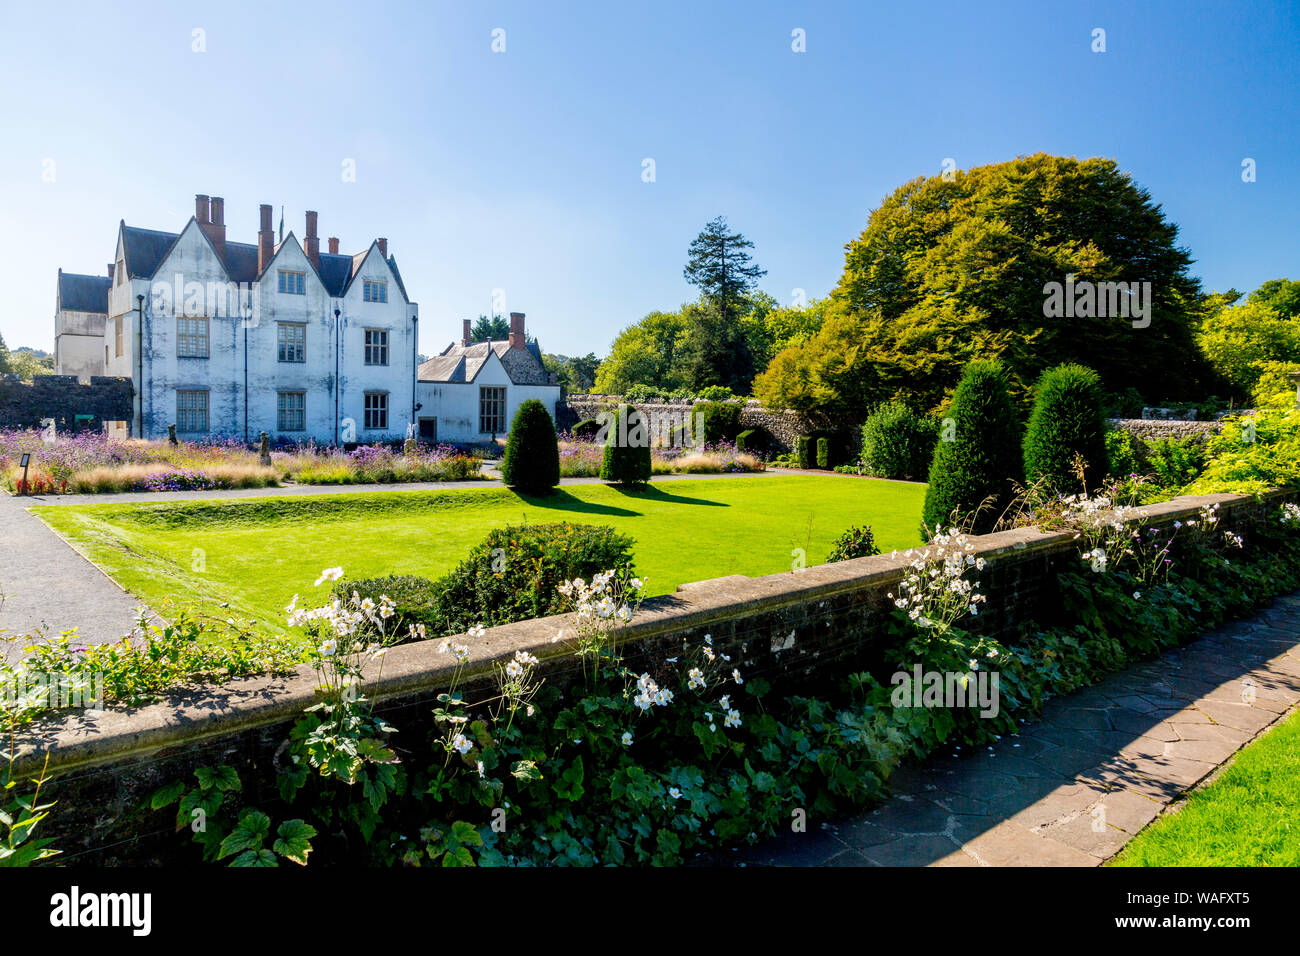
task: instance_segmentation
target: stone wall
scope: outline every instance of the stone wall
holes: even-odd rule
[[[1203,441],[1216,434],[1223,424],[1219,421],[1172,420],[1150,419],[1112,419],[1108,422],[1112,429],[1123,430],[1142,440],[1149,440],[1166,438],[1185,439],[1190,438],[1194,440]]]
[[[289,678],[258,678],[194,690],[144,708],[79,713],[20,735],[16,775],[37,773],[47,750],[57,806],[41,828],[64,852],[64,864],[161,864],[194,859],[188,832],[174,833],[171,814],[147,810],[148,797],[162,784],[189,777],[197,766],[231,764],[240,772],[249,805],[272,793],[291,724],[313,700],[315,677],[305,666]],[[623,650],[632,668],[662,675],[666,659],[710,632],[717,651],[729,654],[747,676],[764,676],[778,693],[828,691],[854,670],[881,672],[896,634],[890,592],[897,589],[909,559],[898,554],[869,557],[753,579],[738,575],[684,585],[673,594],[648,600],[623,636]],[[978,537],[975,553],[988,563],[979,577],[988,603],[968,623],[994,636],[1011,637],[1023,621],[1060,607],[1054,572],[1079,565],[1079,544],[1070,534],[1021,529]],[[401,732],[400,746],[417,750],[423,746],[436,696],[446,688],[453,670],[432,640],[393,648],[385,657],[381,673],[368,675],[366,694]],[[523,649],[540,658],[539,675],[562,690],[581,680],[570,647],[552,640],[560,629],[572,634],[572,617],[564,615],[490,628],[478,639],[461,638],[471,649],[465,699],[489,697],[495,668]],[[1248,531],[1251,522],[1273,520],[1284,494],[1273,493],[1258,499],[1240,494],[1185,497],[1146,508],[1153,522],[1194,517],[1204,505],[1219,503],[1225,524]]]
[[[743,406],[740,419],[741,429],[764,427],[772,436],[773,451],[785,453],[792,451],[795,436],[808,433],[808,427],[796,413],[786,411],[765,409],[758,401],[750,400]],[[599,395],[569,395],[557,405],[556,427],[562,431],[567,431],[580,421],[595,418],[601,412],[613,410],[622,400],[619,396]],[[671,434],[672,428],[681,424],[690,413],[695,403],[690,400],[640,404],[635,406],[650,416],[651,434]]]
[[[76,375],[37,375],[31,384],[22,383],[14,376],[0,376],[0,428],[34,428],[40,426],[43,418],[54,418],[58,430],[72,430],[79,427],[100,430],[104,421],[131,421],[133,417],[133,387],[130,378],[92,376],[89,384],[81,384]],[[91,419],[77,423],[77,415],[90,415]]]

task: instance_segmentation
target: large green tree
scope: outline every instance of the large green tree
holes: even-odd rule
[[[1188,271],[1191,258],[1177,243],[1177,230],[1147,193],[1109,159],[1078,159],[1037,154],[954,174],[916,179],[900,187],[871,213],[865,232],[848,244],[843,275],[832,295],[857,322],[858,361],[870,367],[875,400],[899,397],[918,407],[935,408],[955,385],[966,362],[976,357],[1000,357],[1007,366],[1012,393],[1023,399],[1041,370],[1066,362],[1079,362],[1097,370],[1109,392],[1134,387],[1150,399],[1190,398],[1204,393],[1213,377],[1193,344],[1193,325],[1201,307],[1201,290]],[[1150,323],[1138,329],[1130,319],[1115,317],[1048,317],[1049,283],[1065,284],[1069,275],[1076,282],[1150,282]],[[831,352],[838,343],[813,339],[809,348],[814,357]],[[804,362],[806,374],[817,375],[813,364]]]
[[[593,387],[597,393],[621,395],[634,385],[645,385],[671,392],[685,385],[685,377],[680,364],[679,353],[686,334],[687,322],[683,312],[665,312],[655,311],[620,332],[611,347],[610,355],[600,364]]]
[[[767,272],[754,264],[748,250],[753,248],[753,243],[737,232],[731,232],[725,217],[719,216],[709,222],[688,247],[688,262],[683,270],[684,278],[691,284],[699,288],[704,299],[713,304],[724,319],[733,320],[744,311],[749,293],[756,288],[757,282]]]

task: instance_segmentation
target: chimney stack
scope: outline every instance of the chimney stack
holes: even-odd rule
[[[339,254],[339,239],[336,237],[330,237],[328,240],[328,250],[330,254],[335,255]]]
[[[305,251],[317,272],[320,268],[319,239],[317,234],[318,216],[317,211],[306,211],[306,232]]]
[[[266,204],[259,205],[260,225],[258,235],[258,267],[259,275],[263,274],[269,265],[273,255],[272,207]]]
[[[209,220],[209,196],[196,193],[195,200],[195,218],[199,224],[206,224]]]
[[[471,319],[463,319],[463,328],[462,347],[469,347],[471,340]]]
[[[510,328],[509,345],[510,349],[523,349],[526,347],[525,324],[525,313],[512,312],[510,315]]]
[[[378,238],[376,241],[382,256],[386,259],[388,258],[387,245],[387,238]]]
[[[226,229],[224,221],[224,201],[222,197],[212,197],[210,201],[208,222],[201,224],[201,228],[211,241],[219,257],[224,263],[225,255]]]

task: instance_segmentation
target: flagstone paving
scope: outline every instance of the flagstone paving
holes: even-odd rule
[[[0,640],[19,638],[39,633],[52,637],[75,627],[80,640],[86,643],[109,643],[133,632],[141,602],[117,585],[29,511],[25,501],[0,493]],[[0,651],[12,656],[22,653],[17,643]]]
[[[786,835],[763,846],[735,854],[741,865],[805,866],[1097,866],[1111,857],[1163,810],[1300,702],[1300,595],[1285,596],[1248,621],[1237,622],[1069,696],[1050,701],[1039,719],[983,751],[943,753],[917,766],[901,768],[892,779],[893,796],[871,813]]]

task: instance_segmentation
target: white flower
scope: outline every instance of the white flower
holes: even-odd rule
[[[318,586],[327,581],[334,581],[340,579],[343,574],[343,567],[328,568],[323,570],[317,580],[315,581],[314,586]]]
[[[467,636],[474,639],[478,639],[484,636],[486,630],[484,626],[477,624],[468,629]]]
[[[453,738],[452,745],[454,749],[463,755],[469,752],[473,746],[472,742],[462,734],[459,733]]]
[[[689,680],[687,685],[691,689],[696,689],[705,687],[705,681],[702,672],[699,668],[692,668],[688,675]]]
[[[671,787],[668,792],[671,797],[675,800],[680,799],[682,795],[680,789],[676,787]]]
[[[480,778],[485,778],[485,768],[484,764],[481,760],[476,762],[476,767],[477,771]]]
[[[633,741],[633,737],[630,731],[626,731],[622,734],[621,743],[625,746],[630,746]]]
[[[724,722],[724,726],[731,727],[740,727],[742,722],[740,712],[733,709],[728,712]]]
[[[1141,591],[1134,591],[1132,595],[1133,599],[1137,600],[1141,598]]]
[[[725,710],[730,709],[730,695],[725,695],[720,698],[719,703],[720,707]],[[711,715],[707,715],[711,720]]]
[[[740,685],[744,683],[743,679],[739,670],[734,668],[732,672],[732,677],[736,684]]]
[[[294,597],[288,606],[286,606],[284,610],[286,615],[293,615],[295,611],[299,597],[299,595],[295,593]]]
[[[469,650],[467,646],[463,645],[454,645],[452,649],[454,656],[458,662],[463,662],[467,660],[469,655]]]
[[[506,666],[505,671],[508,678],[517,679],[523,675],[524,669],[518,661],[510,661]]]
[[[337,647],[337,641],[330,639],[322,643],[319,649],[320,654],[325,657],[331,657],[336,653]]]

